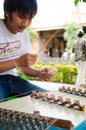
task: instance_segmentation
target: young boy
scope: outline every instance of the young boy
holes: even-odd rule
[[[0,102],[2,101],[6,101],[9,96],[12,95],[21,96],[25,96],[31,94],[32,90],[43,91],[47,91],[23,79],[18,76],[15,70],[16,68],[20,69],[21,72],[27,75],[32,76],[39,77],[44,80],[48,81],[52,76],[49,69],[37,70],[31,67],[36,61],[38,56],[37,54],[31,54],[30,39],[30,38],[25,30],[31,23],[32,22],[32,18],[36,15],[37,11],[37,4],[36,0],[4,0],[4,15],[5,19],[1,20],[0,21]]]

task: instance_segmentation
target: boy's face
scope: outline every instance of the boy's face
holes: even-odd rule
[[[18,32],[22,32],[23,31],[31,24],[32,20],[32,19],[34,16],[31,18],[30,17],[30,16],[21,12],[20,13],[18,12],[13,12],[10,16],[9,14],[6,20],[6,25],[9,31],[15,34]]]

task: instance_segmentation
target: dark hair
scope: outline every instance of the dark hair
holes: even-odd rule
[[[82,31],[81,29],[77,31],[77,35],[78,37],[82,37],[84,34],[83,29]]]
[[[37,13],[37,4],[36,0],[4,0],[4,6],[3,4],[4,8],[4,13],[6,11],[7,12],[11,14],[11,13],[16,11],[20,12],[24,13],[23,12],[30,15],[30,18],[33,18],[31,17]]]

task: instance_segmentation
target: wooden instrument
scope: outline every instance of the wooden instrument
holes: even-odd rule
[[[82,89],[78,88],[68,87],[70,88],[63,86],[60,88],[57,89],[59,90],[46,93],[42,93],[42,92],[37,93],[36,91],[33,91],[31,95],[29,96],[18,98],[14,100],[7,101],[2,103],[0,103],[0,108],[1,113],[2,113],[8,110],[10,113],[10,111],[16,113],[20,116],[25,114],[26,115],[27,113],[28,117],[28,118],[32,115],[36,115],[40,113],[40,121],[42,121],[41,118],[43,118],[43,121],[46,117],[48,121],[48,124],[52,122],[53,122],[52,124],[51,126],[53,127],[54,126],[62,128],[64,128],[67,130],[71,130],[77,126],[79,124],[86,119],[86,99],[85,95],[81,94],[85,92],[85,90],[83,87]],[[40,130],[35,128],[35,129],[32,130]],[[78,94],[79,91],[80,94]],[[21,115],[20,115],[20,111],[21,113]],[[54,122],[52,121],[56,121]],[[22,128],[21,130],[23,130]]]

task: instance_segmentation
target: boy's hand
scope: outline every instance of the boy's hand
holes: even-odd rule
[[[16,59],[15,60],[17,67],[27,67],[32,65],[37,61],[38,55],[36,54],[32,54],[29,53],[22,55],[20,58]]]
[[[50,81],[54,74],[54,72],[47,68],[45,68],[39,72],[39,77],[44,80],[46,81]]]

